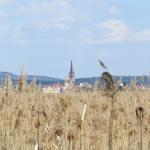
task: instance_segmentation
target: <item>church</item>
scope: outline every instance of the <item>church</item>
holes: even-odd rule
[[[68,78],[65,80],[64,85],[64,89],[71,89],[75,87],[75,74],[73,66],[73,62],[71,60],[70,66],[70,70]]]

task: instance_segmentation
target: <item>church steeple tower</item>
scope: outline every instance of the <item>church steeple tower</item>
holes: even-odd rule
[[[73,66],[73,63],[71,59],[70,69],[69,76],[69,80],[74,83],[75,81],[75,74]]]
[[[69,89],[74,87],[75,83],[75,74],[73,66],[73,63],[71,59],[70,67],[69,76],[67,80],[65,81],[64,85],[66,89]]]

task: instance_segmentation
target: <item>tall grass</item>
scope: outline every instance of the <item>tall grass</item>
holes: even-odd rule
[[[108,134],[110,129],[110,111],[112,108],[107,96],[102,92],[69,92],[61,94],[45,94],[36,87],[32,85],[25,85],[20,95],[19,89],[9,88],[7,95],[5,90],[0,88],[0,149],[4,150],[31,150],[35,149],[52,150],[58,149],[67,150],[104,150],[108,149]],[[109,135],[113,140],[112,145],[112,150],[134,150],[139,148],[139,122],[137,122],[137,117],[135,111],[137,107],[142,106],[144,109],[144,119],[142,119],[142,146],[143,150],[149,150],[150,144],[150,94],[150,90],[146,89],[147,90],[124,91],[118,92],[115,96],[113,108],[113,123],[111,126],[112,135]]]

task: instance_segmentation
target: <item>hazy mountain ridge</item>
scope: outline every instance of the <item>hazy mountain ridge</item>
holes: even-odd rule
[[[64,80],[59,78],[51,77],[40,75],[26,75],[26,77],[27,83],[31,83],[33,79],[34,80],[35,79],[37,84],[47,85],[50,84],[56,83],[60,82],[58,83],[63,83],[64,81]],[[0,72],[0,83],[2,84],[4,82],[5,78],[7,78],[9,76],[13,82],[13,83],[17,83],[19,77],[20,76],[12,73],[6,72]]]
[[[64,79],[52,77],[41,75],[27,75],[26,77],[27,83],[31,83],[33,79],[35,79],[37,84],[46,85],[57,83],[64,83]],[[148,76],[114,76],[114,79],[117,80],[121,79],[123,81],[127,84],[129,84],[131,81],[132,80],[136,78],[136,80],[139,84],[144,83],[144,85],[148,85],[150,82],[150,77]],[[0,83],[3,84],[6,77],[7,78],[9,76],[13,82],[13,83],[17,83],[19,77],[20,76],[9,72],[0,72]],[[76,80],[76,84],[81,84],[79,83],[85,82],[90,84],[94,84],[96,81],[100,79],[100,77],[84,77],[80,78],[77,78]]]

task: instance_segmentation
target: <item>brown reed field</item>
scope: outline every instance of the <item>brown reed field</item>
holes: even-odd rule
[[[109,148],[113,150],[150,150],[150,90],[148,89],[142,90],[120,91],[114,96],[113,115],[112,133],[111,138],[112,146],[109,147],[110,118],[111,98],[99,91],[87,92],[68,92],[60,94],[45,94],[37,87],[33,84],[29,85],[20,92],[18,86],[16,90],[10,86],[12,85],[8,83],[6,89],[0,89],[0,150],[106,150]],[[142,108],[142,119],[137,114],[138,108]]]

